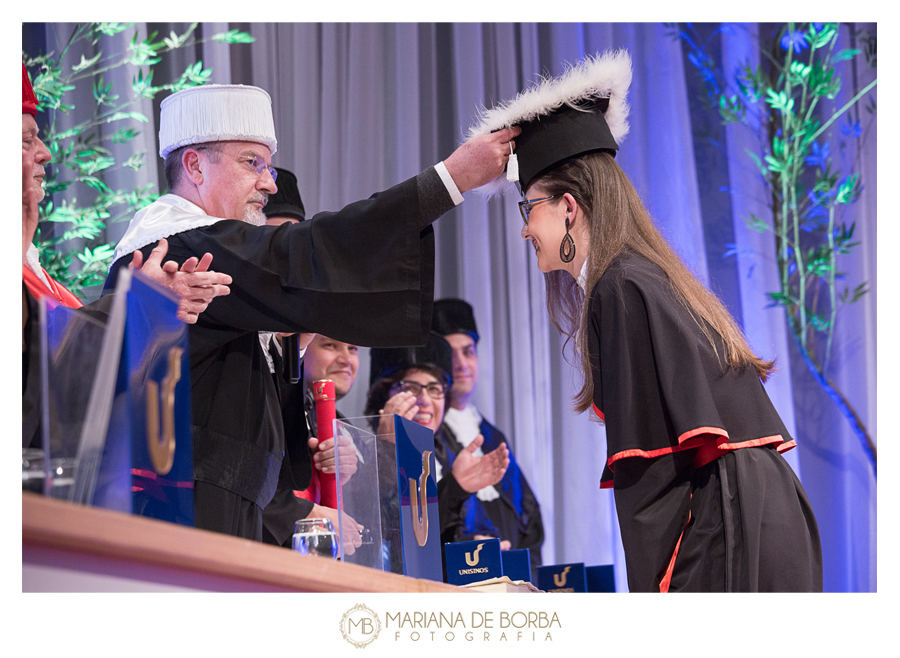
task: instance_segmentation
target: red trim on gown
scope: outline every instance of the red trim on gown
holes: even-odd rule
[[[679,538],[673,553],[669,561],[666,572],[660,583],[660,593],[668,593],[669,588],[674,570],[674,566],[685,531],[690,524],[691,519],[691,515],[689,511],[687,520]]]
[[[608,458],[607,467],[613,472],[615,462],[624,458],[634,457],[653,458],[685,450],[698,448],[694,461],[694,467],[699,468],[717,459],[728,451],[752,447],[760,447],[775,444],[777,450],[780,454],[797,446],[794,440],[785,442],[781,434],[735,443],[727,443],[729,436],[724,429],[709,427],[701,427],[684,433],[678,437],[678,445],[650,451],[635,449],[621,451]],[[613,489],[613,479],[601,482],[600,489]],[[594,402],[593,410],[602,420],[606,418]]]
[[[48,288],[46,284],[29,268],[23,264],[23,281],[31,294],[37,299],[41,297],[49,297],[55,300],[64,306],[71,308],[80,308],[84,305],[75,295],[55,280],[41,267],[42,271],[50,283],[52,287]]]

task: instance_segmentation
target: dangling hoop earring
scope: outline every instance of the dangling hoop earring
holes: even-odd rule
[[[574,259],[576,250],[574,241],[569,232],[569,219],[567,215],[565,220],[566,234],[561,243],[559,252],[560,258],[564,263],[569,263]]]

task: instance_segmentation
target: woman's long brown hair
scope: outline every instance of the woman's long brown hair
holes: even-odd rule
[[[659,232],[630,181],[611,155],[604,152],[596,152],[566,161],[534,182],[545,196],[571,193],[587,216],[590,242],[585,290],[590,291],[615,258],[627,250],[637,253],[660,267],[667,276],[679,299],[698,321],[698,325],[716,351],[716,344],[709,327],[720,336],[724,346],[725,362],[729,368],[753,366],[764,382],[774,368],[774,361],[764,361],[752,352],[742,331],[720,300],[697,279]],[[589,301],[573,278],[565,271],[558,270],[545,274],[548,310],[552,323],[570,340],[575,339],[584,382],[574,401],[575,410],[580,412],[590,407],[593,399],[593,380],[587,342],[588,308]]]

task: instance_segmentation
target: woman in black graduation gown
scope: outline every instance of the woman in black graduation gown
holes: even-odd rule
[[[631,75],[630,58],[624,51],[585,61],[558,80],[550,80],[485,115],[472,134],[504,125],[519,125],[524,129],[517,142],[523,237],[533,243],[539,267],[546,275],[548,308],[552,322],[576,344],[583,384],[575,399],[576,411],[592,409],[606,425],[608,452],[600,487],[614,489],[631,591],[823,591],[821,547],[815,517],[800,482],[780,453],[795,446],[762,386],[775,365],[756,356],[722,303],[695,278],[660,234],[614,155],[628,130],[625,98]]]

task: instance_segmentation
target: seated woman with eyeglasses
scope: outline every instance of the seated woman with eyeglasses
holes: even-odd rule
[[[381,416],[380,427],[372,426],[381,435],[390,434],[392,428],[390,415],[397,414],[431,429],[435,434],[436,474],[441,524],[441,543],[458,540],[457,534],[463,523],[462,507],[473,493],[502,479],[510,460],[508,448],[503,444],[493,451],[482,456],[475,454],[484,441],[481,435],[455,457],[445,446],[440,432],[445,410],[446,394],[452,382],[452,350],[446,340],[438,334],[432,332],[426,345],[422,347],[392,348],[372,348],[371,353],[370,387],[364,414],[368,416]]]

